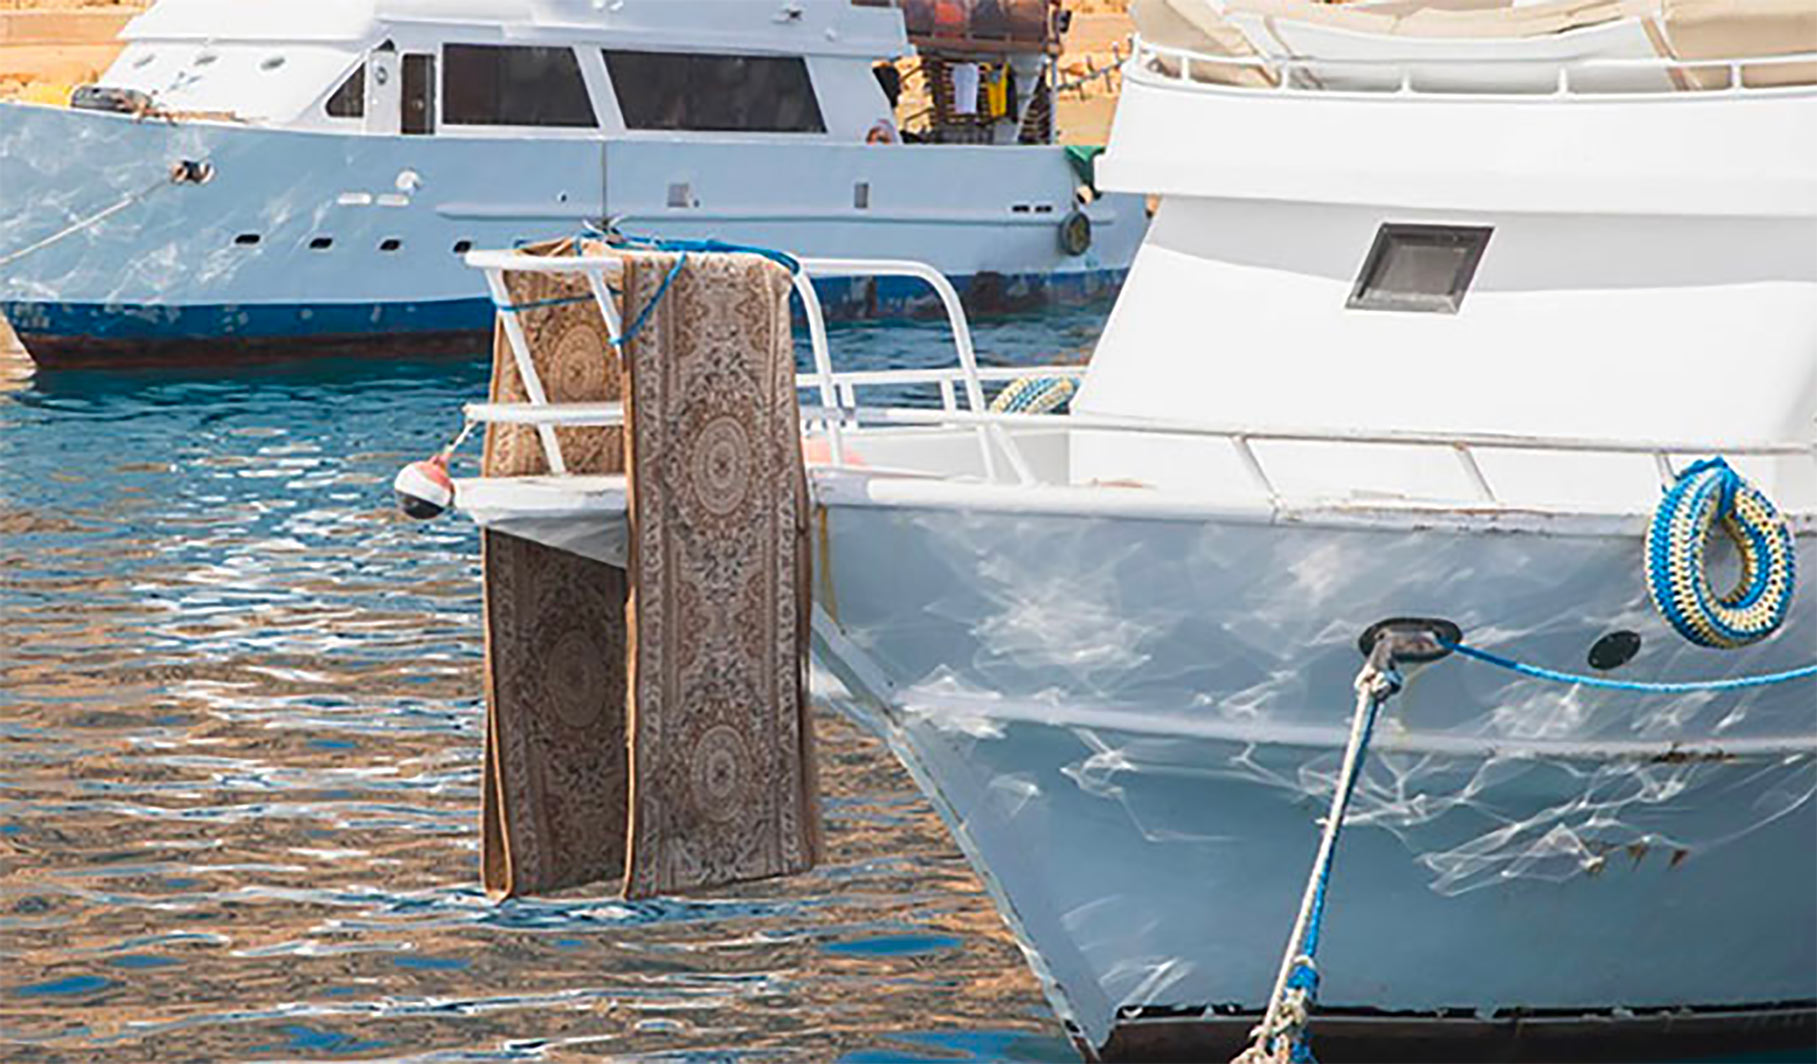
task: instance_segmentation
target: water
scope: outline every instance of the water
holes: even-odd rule
[[[408,524],[391,513],[387,482],[400,464],[438,448],[456,429],[458,403],[484,392],[484,363],[302,365],[241,371],[29,373],[25,361],[0,355],[0,1056],[10,1060],[325,1058],[515,1059],[1074,1060],[1017,949],[928,805],[879,743],[828,714],[818,720],[829,856],[814,874],[675,902],[617,903],[598,891],[492,906],[476,887],[481,704],[477,539],[462,521]],[[979,327],[982,353],[1015,363],[1083,355],[1100,315],[1083,311]],[[943,364],[951,357],[943,330],[920,326],[850,328],[839,338],[854,362]]]

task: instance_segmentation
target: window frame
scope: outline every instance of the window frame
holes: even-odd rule
[[[1423,223],[1383,222],[1379,225],[1369,251],[1357,275],[1346,304],[1346,309],[1411,313],[1457,314],[1471,287],[1494,230],[1494,226]],[[1380,275],[1397,246],[1462,246],[1465,253],[1444,293],[1387,292],[1378,287]]]

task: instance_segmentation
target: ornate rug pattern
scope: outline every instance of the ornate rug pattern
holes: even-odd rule
[[[624,354],[632,395],[581,279],[543,274],[506,275],[536,370],[552,402],[625,400],[630,429],[557,429],[571,473],[630,472],[631,548],[629,572],[496,532],[483,535],[488,713],[482,827],[482,878],[493,897],[553,891],[591,881],[620,878],[627,897],[672,893],[805,870],[815,862],[819,832],[805,672],[809,598],[808,515],[796,406],[787,272],[758,256],[690,256]],[[549,467],[534,428],[490,426],[483,468],[487,476],[538,475]],[[627,254],[624,306],[633,317],[661,291],[675,255]],[[501,327],[494,344],[493,401],[523,401],[527,396]]]
[[[809,516],[797,410],[787,271],[758,255],[690,256],[627,349],[632,591],[631,699],[631,839],[626,894],[642,896],[791,873],[812,867],[819,842],[806,673],[809,597]],[[625,303],[628,319],[655,300],[676,263],[673,254],[649,253],[626,256]]]

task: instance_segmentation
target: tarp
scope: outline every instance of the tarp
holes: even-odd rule
[[[904,13],[906,28],[912,42],[923,48],[994,53],[1045,50],[1059,40],[1051,15],[1050,0],[896,0]]]

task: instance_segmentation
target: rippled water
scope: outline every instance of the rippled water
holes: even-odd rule
[[[459,520],[415,525],[392,516],[387,482],[400,463],[438,448],[456,427],[458,403],[484,391],[483,363],[335,363],[248,370],[41,374],[17,357],[0,356],[0,1056],[10,1060],[400,1057],[435,1059],[1073,1060],[1015,946],[928,805],[880,744],[830,714],[819,719],[828,858],[812,875],[680,901],[621,903],[595,891],[492,906],[477,888],[477,819],[481,714],[477,536]],[[1010,363],[1081,354],[1099,326],[1096,312],[981,326],[980,350]],[[921,326],[851,328],[840,339],[863,361],[945,363],[944,332]]]

